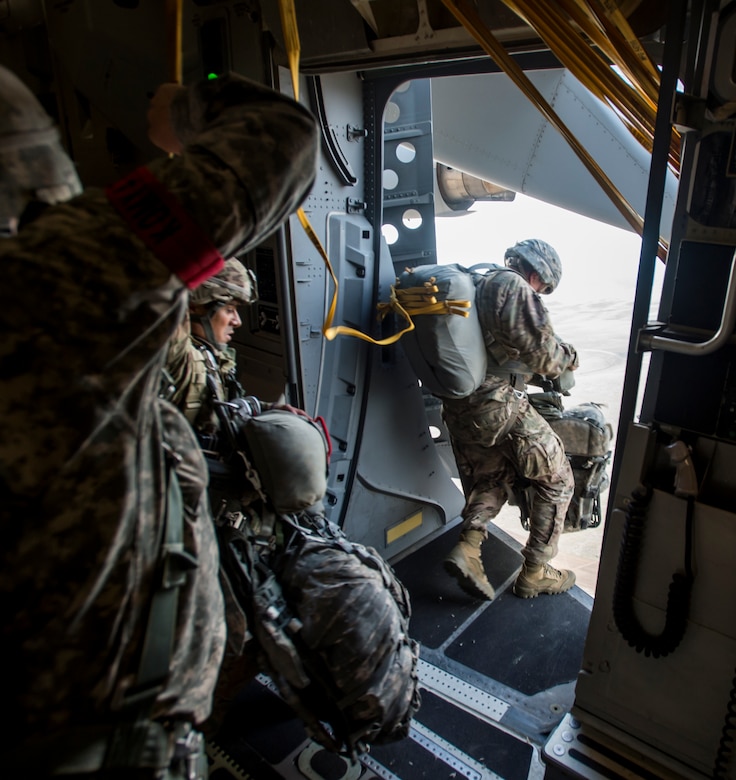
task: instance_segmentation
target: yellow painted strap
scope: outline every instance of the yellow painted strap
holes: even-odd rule
[[[328,256],[318,236],[312,227],[302,207],[297,210],[297,216],[306,234],[321,256],[334,285],[334,291],[325,321],[322,327],[322,333],[326,339],[332,340],[339,335],[352,336],[379,346],[394,344],[405,333],[414,329],[414,323],[398,301],[391,307],[407,320],[407,327],[390,337],[380,340],[374,339],[370,336],[350,327],[332,325],[337,307],[338,282]],[[299,73],[300,45],[294,0],[279,0],[281,20],[290,67],[294,96],[298,101],[299,87]]]
[[[300,51],[300,42],[294,0],[279,0],[279,8],[282,27],[290,69],[295,100],[299,101],[299,73]]]
[[[171,82],[181,84],[182,80],[182,8],[183,0],[166,0],[165,10],[166,18],[167,42],[168,72],[168,77]]]

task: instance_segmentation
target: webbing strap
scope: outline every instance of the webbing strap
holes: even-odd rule
[[[183,548],[183,501],[181,489],[173,464],[173,455],[169,454],[167,458],[167,487],[165,515],[160,554],[159,582],[151,600],[139,666],[134,686],[126,694],[123,701],[123,709],[136,708],[142,709],[152,704],[169,672],[177,619],[179,590],[186,582],[187,572],[197,567],[197,558]]]
[[[420,287],[395,289],[396,298],[410,316],[429,314],[454,314],[468,318],[472,303],[470,300],[454,299],[438,300],[435,294],[439,292],[437,285],[430,283]]]
[[[515,390],[514,393],[513,410],[508,420],[498,435],[497,441],[501,442],[507,437],[516,421],[518,417],[521,400],[525,395]]]
[[[322,335],[329,340],[333,340],[339,335],[351,336],[379,346],[386,346],[394,343],[405,333],[413,330],[414,326],[408,314],[400,306],[392,307],[405,318],[408,324],[406,328],[398,333],[384,339],[375,339],[359,330],[346,326],[332,326],[337,308],[338,288],[338,281],[326,251],[311,225],[302,207],[295,212],[302,227],[322,258],[334,286],[334,290],[326,318],[322,327]],[[279,0],[279,7],[283,32],[290,68],[294,98],[299,101],[299,73],[300,45],[294,0]],[[383,319],[384,314],[378,318]]]
[[[208,370],[206,377],[206,383],[213,399],[215,411],[221,425],[228,437],[233,456],[239,457],[242,461],[245,475],[265,504],[269,501],[263,488],[259,474],[244,451],[239,445],[233,425],[226,409],[227,404],[221,402],[218,398],[216,381],[213,372]]]
[[[164,539],[162,546],[162,561],[163,569],[159,586],[153,596],[149,613],[141,658],[136,681],[136,689],[158,684],[168,674],[169,664],[175,628],[178,596],[178,587],[184,580],[171,570],[171,554],[183,553],[182,536],[182,515],[183,509],[180,485],[174,471],[169,468]]]

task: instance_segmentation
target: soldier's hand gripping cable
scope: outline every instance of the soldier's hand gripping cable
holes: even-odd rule
[[[224,643],[223,602],[217,579],[217,548],[205,491],[207,470],[189,424],[174,407],[158,398],[159,379],[168,341],[184,317],[188,289],[194,289],[223,266],[223,258],[256,245],[299,205],[313,182],[317,149],[317,129],[309,112],[288,98],[233,74],[191,87],[167,87],[163,119],[180,143],[180,154],[158,159],[103,190],[81,190],[48,118],[28,89],[10,72],[0,68],[0,223],[11,236],[0,241],[4,281],[0,295],[2,393],[0,397],[0,531],[3,537],[0,588],[3,646],[8,667],[0,742],[6,770],[13,776],[196,777],[201,750],[193,728],[207,717]],[[161,651],[150,651],[152,635],[163,639]]]

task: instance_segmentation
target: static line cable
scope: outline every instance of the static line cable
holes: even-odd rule
[[[659,85],[659,73],[647,57],[648,67],[643,67],[641,59],[631,48],[627,37],[633,34],[626,23],[627,35],[622,34],[606,13],[605,9],[593,0],[557,0],[557,7],[522,0],[502,0],[508,7],[537,32],[565,67],[571,71],[595,96],[607,103],[616,111],[631,133],[644,148],[651,153]],[[670,164],[675,172],[679,172],[679,134],[673,130],[670,146]],[[625,78],[617,74],[612,65],[617,66]]]
[[[533,5],[525,0],[504,0],[505,4],[538,33],[560,60],[567,67],[598,97],[614,104],[621,112],[645,126],[652,126],[656,110],[656,100],[645,101],[640,91],[617,75],[608,62],[595,53],[595,46],[603,50],[604,41],[608,40],[599,27],[578,11],[574,4],[567,8],[570,19],[565,18],[560,12],[546,5]],[[609,42],[606,53],[615,58]],[[621,57],[614,60],[619,66]]]

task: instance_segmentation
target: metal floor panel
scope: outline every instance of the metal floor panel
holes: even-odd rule
[[[586,634],[591,611],[580,603],[571,592],[553,596],[543,596],[531,599],[520,599],[508,591],[496,597],[493,603],[457,637],[445,651],[447,656],[520,693],[529,696],[576,679],[582,658],[583,647],[582,640]]]
[[[438,648],[485,603],[464,593],[453,579],[446,574],[442,562],[458,540],[458,529],[452,529],[402,560],[394,566],[395,573],[411,593],[412,613],[410,628],[412,636],[425,647]],[[490,533],[482,549],[482,558],[491,583],[498,591],[521,568],[522,556],[502,539]]]

